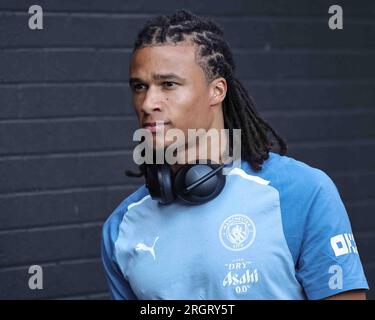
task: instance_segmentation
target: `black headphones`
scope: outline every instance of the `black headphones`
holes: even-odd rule
[[[197,161],[193,163],[187,163],[178,169],[174,178],[169,164],[156,164],[146,165],[146,185],[152,198],[158,201],[162,204],[171,204],[177,197],[187,204],[201,204],[210,201],[220,194],[225,184],[225,175],[221,172],[225,164],[220,165],[207,160],[207,164],[202,164]]]

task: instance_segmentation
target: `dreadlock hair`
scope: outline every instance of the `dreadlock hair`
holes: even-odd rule
[[[262,163],[269,158],[269,153],[275,142],[267,135],[272,134],[279,144],[279,155],[287,155],[287,144],[266,121],[259,116],[253,100],[241,83],[235,76],[235,64],[231,50],[223,37],[224,33],[220,27],[213,21],[201,18],[186,10],[180,10],[170,16],[162,15],[149,20],[139,33],[134,45],[133,52],[142,47],[169,44],[175,44],[186,41],[190,42],[196,46],[195,58],[197,63],[203,69],[207,83],[219,77],[225,78],[227,82],[227,93],[222,105],[225,127],[229,132],[229,136],[232,137],[233,129],[241,129],[241,158],[248,162],[254,171],[260,171]],[[146,164],[139,166],[141,173],[125,172],[129,176],[144,176]],[[229,151],[233,150],[231,137]]]

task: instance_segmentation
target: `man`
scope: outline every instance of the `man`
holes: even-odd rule
[[[171,16],[162,16],[151,20],[139,34],[134,49],[130,66],[130,84],[133,95],[133,102],[140,126],[152,132],[156,148],[164,144],[158,140],[157,132],[178,129],[185,133],[192,128],[210,130],[241,129],[241,168],[233,168],[226,177],[225,185],[219,194],[209,201],[196,205],[187,204],[178,197],[164,205],[151,196],[149,188],[144,185],[128,197],[116,208],[103,227],[102,257],[113,299],[365,299],[364,291],[368,286],[355,243],[347,213],[334,183],[323,171],[286,156],[287,146],[281,137],[259,116],[251,99],[235,76],[235,66],[230,48],[223,38],[223,33],[217,25],[183,10]],[[280,148],[279,154],[270,151],[273,143],[268,134],[275,136]],[[173,177],[177,178],[181,164],[170,165]],[[148,164],[140,165],[141,173],[147,176]],[[223,163],[221,150],[215,163]]]

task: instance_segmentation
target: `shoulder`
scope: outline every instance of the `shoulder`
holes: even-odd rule
[[[341,233],[351,233],[349,217],[344,203],[336,185],[329,175],[322,170],[313,167],[307,164],[289,157],[279,160],[278,172],[282,172],[279,179],[274,179],[275,188],[279,191],[281,212],[286,235],[298,235],[302,237],[308,236],[308,232],[314,234],[319,233],[322,235],[332,236]]]
[[[317,223],[322,223],[341,218],[346,215],[346,211],[338,190],[333,180],[325,171],[288,156],[281,156],[277,154],[273,154],[274,165],[268,174],[270,183],[279,193],[282,212],[283,217],[286,224],[294,226],[298,222],[305,224],[306,219],[313,216]]]
[[[118,229],[121,222],[128,209],[131,204],[135,203],[141,200],[149,194],[148,189],[143,184],[142,186],[125,198],[121,202],[114,210],[106,220],[104,224],[102,229],[103,237],[104,242],[110,242],[114,243],[118,235]]]
[[[278,154],[272,153],[265,166],[262,174],[266,180],[270,181],[269,185],[277,190],[279,199],[283,230],[289,248],[296,264],[301,253],[303,241],[307,238],[314,238],[316,233],[321,233],[321,236],[333,233],[340,228],[333,226],[335,221],[346,222],[346,212],[336,187],[334,183],[327,173],[320,169],[289,156],[282,156]]]
[[[270,153],[269,163],[265,166],[265,174],[268,178],[273,186],[281,192],[285,189],[290,189],[298,193],[307,193],[309,194],[317,192],[321,189],[328,189],[336,188],[330,176],[323,170],[296,159],[290,156],[282,156],[276,153]]]

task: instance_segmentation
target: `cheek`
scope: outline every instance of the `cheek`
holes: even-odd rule
[[[203,126],[208,119],[208,114],[209,104],[207,99],[204,93],[192,93],[190,89],[189,92],[182,94],[178,99],[178,103],[175,104],[176,108],[172,108],[173,110],[173,115],[175,119],[175,125],[184,128],[199,128]],[[173,99],[170,100],[173,101]]]
[[[133,109],[139,119],[140,113],[140,109],[138,105],[139,103],[136,98],[133,97],[131,101],[133,108]]]
[[[142,120],[141,117],[141,113],[139,109],[139,107],[138,109],[135,105],[133,109],[139,122]]]
[[[144,111],[143,110],[142,106],[144,99],[145,98],[141,96],[143,95],[138,95],[140,96],[134,97],[132,98],[132,102],[133,110],[139,122],[140,125],[142,121],[143,121],[146,115]]]

